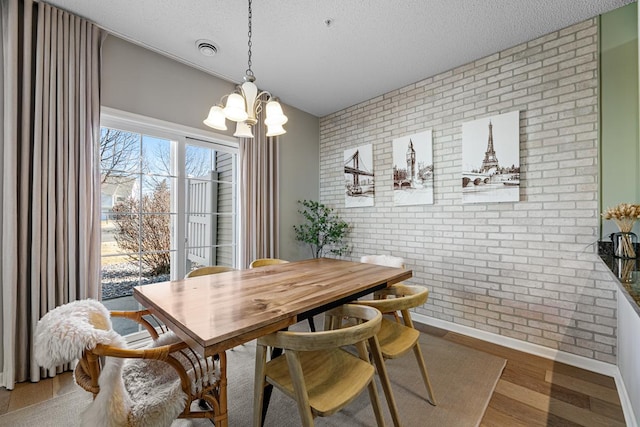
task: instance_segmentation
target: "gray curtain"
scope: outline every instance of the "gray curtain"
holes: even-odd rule
[[[99,124],[100,50],[105,34],[93,24],[49,5],[28,0],[0,0],[2,16],[2,108],[0,141],[2,166],[1,178],[2,190],[0,202],[2,221],[0,240],[3,260],[1,274],[2,308],[2,385],[12,390],[15,382],[40,380],[41,375],[55,374],[42,371],[34,361],[32,336],[36,323],[47,311],[66,302],[86,298],[100,298],[100,235],[99,200],[100,194],[98,158]]]
[[[242,247],[240,259],[240,268],[247,268],[251,261],[258,258],[279,258],[279,192],[278,169],[278,142],[277,137],[266,137],[266,129],[261,125],[263,118],[261,113],[258,117],[258,124],[253,127],[254,139],[241,138],[239,146],[240,162],[240,220],[241,224],[240,239]]]

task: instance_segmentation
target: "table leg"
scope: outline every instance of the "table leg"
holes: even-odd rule
[[[227,396],[227,363],[226,352],[224,351],[219,354],[220,372],[221,379],[220,383],[219,400],[220,414],[222,417],[219,424],[220,427],[228,427],[228,419]]]

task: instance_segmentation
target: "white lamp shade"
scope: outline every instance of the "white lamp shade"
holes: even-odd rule
[[[267,137],[271,137],[281,135],[286,133],[286,131],[282,126],[282,125],[277,124],[279,125],[268,125],[267,127],[267,131],[266,135]]]
[[[241,91],[243,95],[244,99],[246,103],[246,108],[247,114],[249,118],[255,120],[256,111],[255,112],[258,89],[254,83],[250,81],[245,81],[241,86]]]
[[[245,100],[240,94],[234,93],[228,96],[226,105],[223,111],[226,117],[232,121],[241,122],[245,121],[248,117],[245,107]]]
[[[227,130],[225,121],[226,119],[223,111],[220,106],[212,106],[207,117],[203,122],[206,125],[215,129],[222,130]]]
[[[267,126],[271,126],[275,125],[280,127],[288,121],[288,118],[283,113],[281,105],[277,101],[271,100],[266,105],[266,114],[265,123]]]
[[[254,137],[251,130],[251,127],[249,126],[244,122],[237,122],[236,125],[236,130],[234,134],[235,137],[249,138],[253,138]]]

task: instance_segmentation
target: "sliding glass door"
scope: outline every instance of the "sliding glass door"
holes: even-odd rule
[[[191,269],[207,265],[236,266],[238,250],[237,148],[162,130],[145,128],[144,124],[132,125],[128,123],[120,127],[118,121],[112,121],[101,129],[101,165],[102,301],[111,309],[124,310],[137,309],[138,305],[132,296],[133,287],[161,281],[181,279]],[[122,334],[139,331],[136,326],[126,321],[121,321],[113,326]]]

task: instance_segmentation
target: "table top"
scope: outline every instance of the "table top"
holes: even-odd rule
[[[413,275],[410,270],[325,258],[320,258],[197,277],[134,287],[134,297],[188,344],[206,355],[211,355],[231,348],[256,338],[285,328],[307,317],[371,292],[408,279]]]

